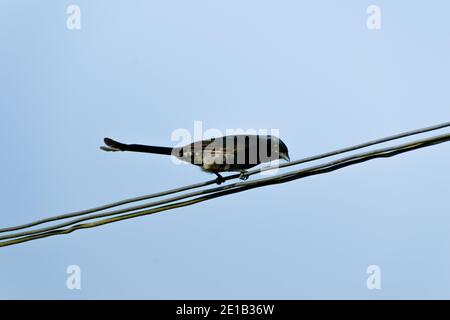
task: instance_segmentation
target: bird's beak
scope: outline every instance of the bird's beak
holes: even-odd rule
[[[283,154],[285,153],[281,154],[280,153],[280,158],[286,160],[284,161],[290,162],[290,158],[288,154]]]

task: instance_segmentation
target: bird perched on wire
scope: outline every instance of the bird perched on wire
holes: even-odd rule
[[[290,161],[287,147],[283,141],[276,136],[266,135],[230,135],[221,137],[198,141],[182,147],[166,147],[135,144],[124,144],[109,138],[104,138],[105,146],[99,147],[105,151],[127,151],[167,155],[171,155],[181,160],[201,167],[204,171],[213,173],[217,175],[217,183],[219,184],[225,181],[220,172],[241,171],[240,179],[246,179],[245,170],[253,167],[257,165],[279,159]]]

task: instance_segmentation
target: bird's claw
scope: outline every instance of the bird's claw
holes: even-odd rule
[[[220,185],[221,184],[225,182],[226,181],[224,177],[220,176],[219,175],[216,179],[216,184]]]
[[[249,177],[248,172],[246,171],[241,171],[239,177],[239,179],[244,180],[244,181],[248,179]]]

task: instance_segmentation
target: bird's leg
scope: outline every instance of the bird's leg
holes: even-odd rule
[[[240,173],[239,177],[240,179],[245,181],[246,180],[249,178],[248,173],[246,170],[242,170]]]
[[[213,172],[217,175],[216,182],[219,185],[225,182],[226,181],[224,177],[217,172]]]

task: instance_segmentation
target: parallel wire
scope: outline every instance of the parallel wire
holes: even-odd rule
[[[0,233],[3,233],[27,228],[50,222],[79,216],[97,212],[127,204],[141,201],[164,196],[193,189],[202,187],[216,183],[216,179],[205,182],[194,184],[172,189],[165,191],[122,200],[112,203],[96,207],[89,209],[51,217],[39,220],[29,223],[0,229]]]
[[[450,126],[450,122],[444,122],[444,123],[422,128],[409,131],[378,139],[372,140],[367,142],[336,150],[317,155],[286,163],[284,163],[272,168],[270,167],[265,167],[258,169],[252,170],[247,173],[248,176],[266,171],[271,170],[278,167],[283,168],[317,160],[361,149],[371,146],[391,141],[400,139],[411,136],[446,128]]]
[[[17,236],[12,240],[0,242],[0,247],[13,245],[24,242],[55,235],[67,234],[80,229],[91,228],[119,221],[190,205],[223,196],[269,185],[283,183],[314,175],[330,172],[345,167],[377,158],[385,158],[394,156],[399,154],[445,142],[450,141],[450,134],[445,134],[390,147],[366,152],[346,157],[323,164],[289,172],[271,177],[245,182],[240,182],[232,184],[191,193],[152,203],[139,207],[144,208],[159,205],[163,203],[170,203],[156,208],[139,211],[82,224],[74,224],[80,221],[73,221],[67,224],[71,227],[59,229],[51,228],[45,232],[31,233],[24,236]],[[197,196],[196,198],[183,201],[178,200],[194,197]],[[93,217],[85,217],[84,220],[91,219]],[[110,212],[104,214],[108,215],[115,214]]]
[[[46,223],[86,215],[97,212],[131,203],[147,200],[154,198],[161,197],[211,185],[216,183],[215,179],[202,182],[160,192],[141,196],[127,199],[93,208],[61,215],[51,217],[20,225],[0,229],[0,233],[5,233],[18,230],[25,229]],[[269,166],[247,171],[245,174],[246,177],[259,173],[280,168],[283,168],[304,163],[310,162],[337,155],[379,144],[415,135],[442,129],[450,126],[450,122],[446,122],[440,124],[410,131],[370,141],[360,144],[332,151],[286,163],[280,164],[276,166]],[[235,174],[224,177],[225,181],[238,178],[241,174]],[[124,213],[131,210],[128,207],[127,209],[117,210],[114,214]],[[135,206],[133,210],[138,209],[142,206]],[[5,239],[9,236],[2,236],[0,239]],[[54,227],[44,228],[47,230]],[[80,219],[81,222],[87,219]]]

